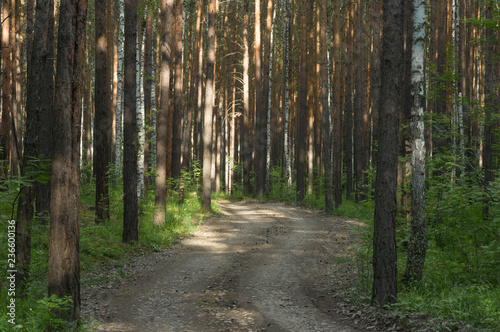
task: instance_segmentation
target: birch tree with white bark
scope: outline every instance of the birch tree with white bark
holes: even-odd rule
[[[411,165],[412,177],[411,181],[412,209],[411,229],[406,270],[404,276],[406,282],[422,280],[427,244],[426,206],[425,183],[426,148],[424,134],[424,108],[425,104],[424,87],[424,82],[425,26],[425,0],[414,0],[413,4],[414,8],[413,19],[414,30],[413,37],[411,77],[412,87],[412,101],[410,127],[412,154]]]

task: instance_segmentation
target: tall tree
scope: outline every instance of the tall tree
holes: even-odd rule
[[[346,184],[346,199],[351,199],[353,188],[353,137],[352,133],[353,127],[353,89],[352,85],[353,67],[353,58],[354,24],[353,25],[354,17],[354,6],[351,1],[347,9],[348,21],[348,27],[346,33],[346,76],[345,80],[346,82],[345,91],[344,128],[344,148],[345,162]]]
[[[213,130],[212,126],[213,122],[214,88],[215,53],[215,36],[216,4],[217,0],[209,0],[208,25],[207,51],[208,59],[206,73],[205,100],[204,122],[203,143],[203,183],[202,204],[202,208],[206,210],[211,210],[211,201],[212,183],[211,179],[212,163],[212,136]]]
[[[148,129],[145,133],[145,138],[144,153],[145,157],[144,164],[144,190],[146,197],[148,192],[150,179],[151,177],[148,175],[150,171],[151,130],[152,118],[152,97],[153,69],[152,63],[153,61],[153,8],[148,5],[146,17],[144,56],[144,73],[143,77],[144,97],[145,123]]]
[[[425,104],[424,85],[425,23],[425,0],[413,0],[413,30],[411,70],[412,74],[411,81],[412,90],[411,94],[412,100],[410,129],[412,150],[411,171],[412,175],[411,182],[412,207],[411,214],[411,231],[408,252],[407,264],[404,276],[405,281],[421,281],[424,267],[427,244],[426,207],[425,188],[425,165],[426,151],[424,135],[424,108]]]
[[[333,40],[332,57],[334,66],[333,82],[334,86],[332,99],[333,109],[332,113],[333,127],[333,172],[332,177],[333,185],[334,205],[337,209],[342,203],[342,121],[342,100],[341,85],[340,83],[342,78],[341,59],[342,55],[341,40],[341,0],[334,0],[334,25]]]
[[[137,160],[138,147],[137,136],[136,95],[137,74],[136,70],[137,52],[137,27],[138,17],[136,0],[125,0],[124,15],[125,13],[124,68],[124,158],[123,164],[124,208],[123,231],[122,239],[124,243],[128,243],[138,241],[138,202],[137,191],[138,187]]]
[[[87,4],[87,0],[62,0],[60,4],[57,58],[57,67],[55,81],[55,90],[59,93],[55,94],[53,131],[54,141],[54,156],[52,161],[51,206],[49,237],[49,260],[48,291],[49,295],[54,294],[61,298],[69,295],[72,300],[72,305],[69,310],[59,311],[58,315],[70,322],[76,322],[80,316],[80,276],[79,253],[79,179],[78,175],[81,111],[79,106],[81,102],[81,87],[83,83],[83,57],[85,45],[85,28]]]
[[[182,144],[182,125],[184,114],[184,99],[183,68],[183,0],[175,0],[173,14],[175,18],[173,41],[173,52],[174,88],[174,99],[172,135],[172,178],[176,179],[180,176],[181,166]]]
[[[364,37],[363,10],[365,5],[363,0],[358,0],[356,11],[355,34],[356,55],[355,78],[354,119],[354,167],[355,201],[360,202],[366,198],[364,184],[364,164],[365,166],[364,153],[363,126],[364,117],[366,116],[365,90],[364,53]]]
[[[298,97],[299,101],[297,118],[296,155],[297,182],[296,189],[297,201],[304,201],[306,188],[305,183],[306,144],[307,134],[306,128],[307,108],[307,87],[308,81],[307,72],[307,52],[308,38],[307,36],[308,18],[306,6],[306,0],[302,4],[302,9],[303,13],[300,17],[301,23],[300,58],[299,95]]]
[[[397,206],[396,202],[397,184],[398,142],[399,118],[401,103],[399,92],[402,80],[401,76],[403,61],[403,0],[383,0],[383,28],[381,65],[381,92],[379,108],[379,127],[380,131],[378,156],[376,172],[376,190],[375,194],[373,268],[374,276],[372,290],[372,304],[382,306],[394,303],[397,299],[396,232],[396,220]]]
[[[172,12],[173,0],[161,0],[161,44],[160,49],[161,55],[161,59],[159,67],[160,73],[159,73],[161,85],[159,104],[159,112],[157,116],[156,127],[157,142],[156,145],[156,165],[158,175],[155,182],[155,207],[154,224],[163,224],[165,221],[166,195],[167,165],[167,146],[169,133],[168,126],[168,115],[170,96],[170,82],[172,74],[170,64],[171,60],[172,40],[170,27],[172,23]]]
[[[53,102],[53,81],[54,63],[53,59],[54,49],[53,41],[54,11],[54,0],[39,0],[36,4],[36,17],[34,31],[34,46],[28,68],[27,79],[26,122],[26,130],[24,142],[24,152],[21,164],[21,175],[25,176],[29,170],[33,170],[33,158],[39,157],[39,131],[42,114],[51,115]],[[31,222],[34,216],[34,210],[35,190],[33,186],[23,186],[18,204],[16,230],[16,260],[18,264],[16,276],[20,285],[28,275],[31,256]]]
[[[486,188],[494,179],[495,144],[496,146],[495,137],[495,121],[494,114],[498,114],[498,67],[498,53],[496,46],[498,42],[497,38],[497,34],[491,27],[486,27],[485,32],[485,38],[486,42],[484,47],[485,63],[484,93],[485,97],[484,110],[485,117],[484,122],[484,142],[483,155],[484,183]],[[490,21],[493,19],[493,11],[496,10],[494,0],[488,0],[484,14],[486,19]],[[490,201],[486,198],[483,209],[484,218],[489,218],[489,207]]]
[[[249,29],[249,9],[250,11],[249,1],[245,1],[244,4],[243,41],[243,103],[243,120],[241,137],[242,147],[242,151],[241,156],[243,160],[243,185],[245,194],[248,195],[252,192],[250,181],[250,175],[252,167],[252,149],[250,143],[250,121],[251,117],[250,98],[250,52]]]
[[[10,0],[3,0],[2,5],[2,39],[1,44],[2,52],[2,113],[1,120],[0,143],[0,177],[7,178],[9,173],[10,153],[11,130],[10,109],[10,90],[11,56],[10,33],[9,27],[10,23]]]
[[[111,91],[110,78],[107,72],[107,54],[108,50],[107,46],[106,25],[106,0],[96,0],[95,5],[95,41],[96,45],[95,54],[95,102],[94,125],[94,150],[93,167],[96,179],[96,222],[100,222],[109,220],[109,190],[108,186],[109,174],[109,168],[111,160],[112,121],[110,105]]]
[[[331,169],[332,161],[330,145],[331,140],[330,117],[328,82],[328,54],[326,44],[327,46],[327,35],[326,30],[328,26],[327,21],[327,11],[328,1],[324,0],[321,4],[321,22],[320,41],[322,46],[321,53],[322,58],[321,61],[321,84],[322,104],[321,102],[322,110],[323,132],[323,150],[324,168],[325,166],[324,175],[325,205],[325,211],[331,211],[333,208],[333,204],[331,195],[332,193],[332,178]]]
[[[255,3],[255,47],[254,51],[255,59],[255,85],[256,89],[255,98],[255,111],[254,134],[253,144],[254,152],[255,184],[255,194],[260,197],[264,197],[265,183],[265,177],[262,177],[263,165],[265,169],[265,127],[266,112],[262,109],[263,105],[263,91],[262,84],[263,80],[262,75],[262,60],[261,37],[261,1],[257,0]]]

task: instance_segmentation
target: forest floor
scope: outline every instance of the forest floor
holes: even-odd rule
[[[358,243],[356,230],[365,225],[359,221],[331,216],[323,213],[281,203],[243,202],[219,202],[223,213],[204,222],[198,232],[164,251],[136,257],[126,264],[106,271],[95,271],[93,275],[106,274],[111,277],[103,284],[90,286],[82,290],[82,316],[98,322],[97,331],[191,331],[195,332],[248,331],[333,331],[337,332],[366,331],[434,331],[445,330],[462,331],[463,327],[421,316],[404,319],[387,311],[366,306],[354,307],[347,299],[357,279],[355,252],[351,249]]]

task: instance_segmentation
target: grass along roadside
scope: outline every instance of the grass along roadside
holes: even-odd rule
[[[95,188],[91,185],[83,185],[81,192],[80,249],[81,288],[94,284],[101,284],[116,276],[105,273],[94,273],[99,270],[106,271],[125,263],[135,256],[163,250],[197,230],[202,221],[210,215],[203,212],[196,192],[187,192],[183,203],[179,203],[178,198],[174,191],[167,199],[166,219],[164,225],[158,226],[153,224],[154,204],[154,193],[149,191],[148,196],[142,199],[139,221],[139,242],[129,245],[122,243],[123,217],[123,202],[120,187],[110,186],[110,221],[98,225],[94,221],[95,212],[94,207]],[[68,306],[70,299],[47,298],[48,250],[48,226],[35,221],[32,230],[32,259],[30,280],[23,294],[16,293],[16,326],[8,323],[7,304],[9,300],[6,276],[7,256],[7,248],[3,246],[0,255],[1,277],[0,286],[0,331],[12,330],[17,331],[67,331],[71,330],[86,331],[95,329],[91,325],[68,326],[66,322],[54,318],[51,312],[52,308],[64,308]],[[0,225],[0,243],[7,243],[7,223],[3,221]],[[1,215],[10,215],[11,204],[2,204]],[[214,203],[213,209],[218,210]]]

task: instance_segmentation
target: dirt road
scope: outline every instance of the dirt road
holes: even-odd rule
[[[120,273],[126,277],[117,282],[85,289],[82,295],[82,313],[85,318],[91,316],[101,323],[99,331],[191,331],[195,332],[212,331],[333,331],[337,332],[358,331],[353,323],[338,315],[332,306],[335,297],[334,286],[339,277],[349,275],[345,269],[353,268],[349,261],[353,253],[348,250],[354,241],[353,230],[358,226],[356,222],[330,216],[287,205],[255,202],[230,203],[220,203],[224,215],[211,219],[202,225],[199,232],[172,248],[157,254],[141,257],[122,269]]]

